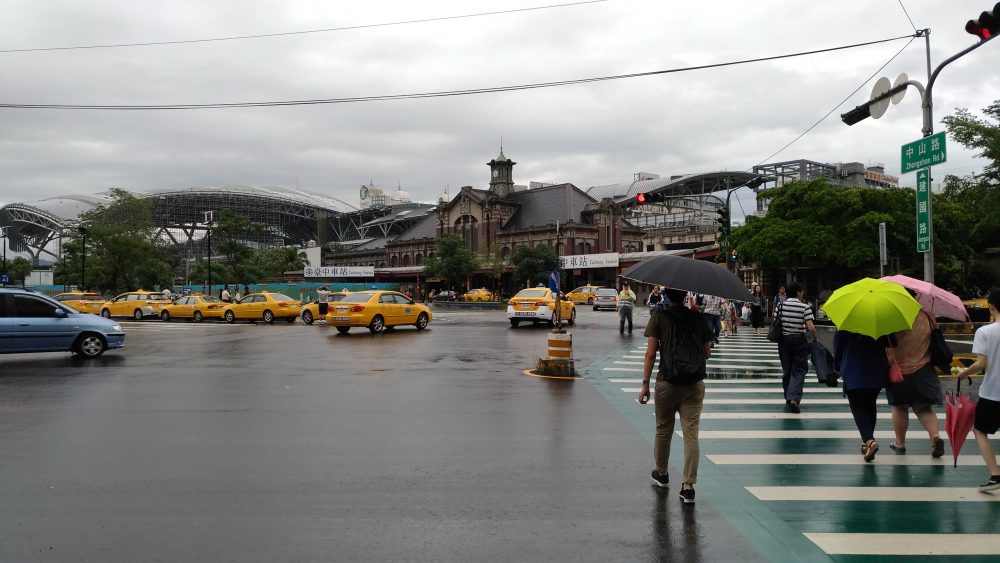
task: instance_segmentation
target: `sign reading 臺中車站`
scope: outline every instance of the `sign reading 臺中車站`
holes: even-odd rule
[[[308,267],[304,268],[304,277],[308,278],[315,277],[373,277],[375,268],[372,266],[328,266],[326,267]]]
[[[580,269],[603,268],[617,268],[619,265],[619,253],[602,253],[600,254],[572,255],[558,257],[560,260],[560,267],[564,269]]]

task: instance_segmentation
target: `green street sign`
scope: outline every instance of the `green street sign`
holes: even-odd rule
[[[901,146],[901,173],[911,172],[946,162],[945,132],[938,133]]]
[[[930,191],[929,169],[925,169],[917,171],[916,198],[917,251],[921,253],[929,252],[930,248],[931,234],[931,227],[929,219]]]

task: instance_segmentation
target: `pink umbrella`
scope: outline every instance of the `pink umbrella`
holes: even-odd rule
[[[931,283],[902,275],[894,275],[881,278],[880,280],[894,282],[917,293],[916,298],[925,311],[929,312],[933,317],[943,317],[965,322],[971,320],[960,298],[954,294],[938,287]]]

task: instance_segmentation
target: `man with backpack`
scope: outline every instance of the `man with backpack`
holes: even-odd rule
[[[671,288],[664,291],[670,306],[652,315],[646,329],[647,347],[644,358],[643,382],[638,399],[639,404],[646,404],[650,398],[649,386],[656,355],[660,353],[660,363],[655,386],[655,403],[656,431],[654,443],[654,459],[656,467],[650,476],[657,486],[664,488],[669,486],[667,467],[675,417],[679,413],[684,443],[683,481],[679,497],[686,504],[693,504],[695,500],[694,486],[696,482],[699,457],[698,430],[705,392],[706,361],[711,355],[713,334],[701,313],[684,306],[686,291]]]

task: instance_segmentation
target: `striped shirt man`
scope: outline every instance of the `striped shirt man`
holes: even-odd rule
[[[806,332],[806,321],[815,321],[814,316],[811,306],[794,297],[790,297],[780,304],[779,308],[782,324],[782,331],[784,335],[787,335]]]

